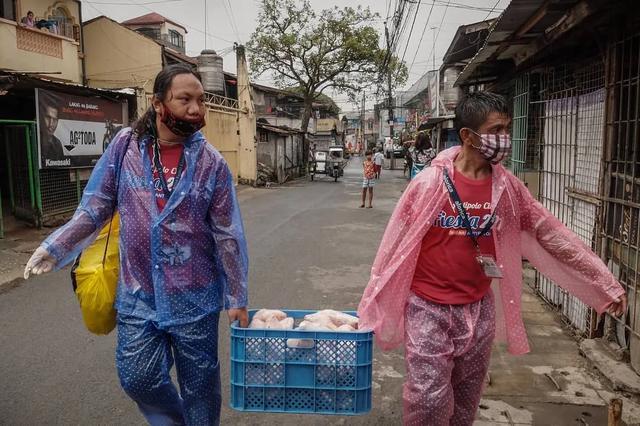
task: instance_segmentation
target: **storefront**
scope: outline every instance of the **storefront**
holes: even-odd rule
[[[135,111],[136,104],[134,91],[112,91],[93,89],[78,85],[58,83],[24,74],[1,72],[0,77],[0,175],[0,197],[2,201],[0,215],[0,231],[4,231],[6,223],[12,226],[29,225],[36,226],[55,225],[75,210],[92,169],[111,139],[121,127],[127,126]]]

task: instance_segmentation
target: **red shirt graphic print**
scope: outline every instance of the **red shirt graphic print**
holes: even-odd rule
[[[173,190],[175,180],[180,159],[183,153],[184,147],[182,144],[177,144],[173,145],[160,145],[160,161],[163,167],[163,172],[169,191]],[[154,165],[155,163],[153,159],[154,153],[153,146],[150,144],[149,153],[151,159],[156,202],[160,212],[163,210],[168,200],[164,192],[161,180],[158,171]]]
[[[448,201],[423,239],[414,277],[411,288],[418,296],[437,303],[448,304],[467,304],[481,300],[490,288],[491,279],[486,277],[482,268],[476,259],[477,253],[471,238],[467,234],[467,229],[449,197]],[[453,179],[457,191],[467,212],[474,233],[479,234],[491,219],[491,207],[492,177],[480,180],[470,179],[455,170]],[[482,254],[495,256],[495,250],[492,230],[477,239]],[[496,217],[496,222],[500,219]]]

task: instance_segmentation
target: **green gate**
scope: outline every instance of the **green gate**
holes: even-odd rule
[[[10,120],[0,120],[0,129],[3,144],[1,153],[6,159],[9,196],[11,214],[18,218],[28,221],[36,226],[40,226],[41,206],[39,183],[36,135],[36,127],[34,121]],[[0,209],[0,237],[3,237],[2,214]]]
[[[512,138],[512,154],[510,164],[512,171],[515,175],[522,179],[527,165],[527,155],[529,99],[529,73],[524,74],[515,81],[515,91],[513,101]]]

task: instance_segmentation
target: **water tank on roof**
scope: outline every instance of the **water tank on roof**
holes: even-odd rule
[[[203,50],[197,59],[198,65],[198,71],[200,74],[202,79],[202,83],[205,91],[225,96],[225,85],[223,69],[223,58],[217,54],[214,50]]]

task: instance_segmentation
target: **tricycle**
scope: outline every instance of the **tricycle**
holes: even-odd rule
[[[330,146],[328,150],[316,151],[314,155],[314,161],[309,163],[309,173],[312,182],[317,174],[324,174],[333,178],[337,182],[338,178],[344,175],[344,167],[346,163],[344,156],[344,148],[341,146]]]

